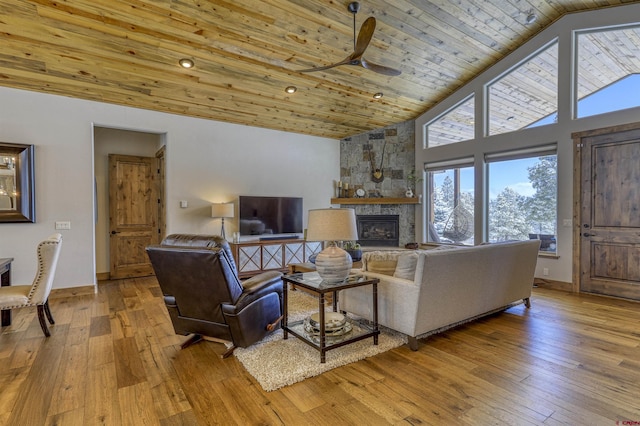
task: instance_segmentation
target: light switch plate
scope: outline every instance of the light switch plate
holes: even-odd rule
[[[56,221],[55,224],[55,229],[58,230],[70,230],[71,226],[71,225],[70,221]]]

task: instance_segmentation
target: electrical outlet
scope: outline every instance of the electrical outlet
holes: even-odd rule
[[[549,269],[547,268],[543,268],[543,274],[544,276],[548,276],[549,274]]]
[[[70,230],[71,226],[71,225],[70,221],[56,221],[55,224],[55,229],[58,230]]]
[[[571,227],[572,225],[572,219],[563,219],[563,226],[566,227]]]

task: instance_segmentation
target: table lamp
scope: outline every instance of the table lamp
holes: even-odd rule
[[[226,239],[224,225],[224,218],[234,218],[234,203],[218,203],[211,205],[211,218],[222,218],[221,234],[220,232],[221,237]]]
[[[315,262],[317,272],[323,280],[334,283],[341,282],[348,277],[352,264],[352,258],[346,251],[337,246],[337,241],[358,240],[355,211],[349,208],[309,209],[307,228],[307,241],[327,241],[327,246],[317,256]]]

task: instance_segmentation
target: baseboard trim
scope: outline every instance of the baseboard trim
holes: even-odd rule
[[[101,273],[97,273],[96,276],[97,281],[102,281],[109,280],[110,278],[110,273],[108,272],[103,272]]]
[[[96,290],[95,286],[91,285],[84,286],[75,287],[56,289],[52,289],[49,298],[51,299],[70,297],[86,295],[91,295],[95,294]]]
[[[546,279],[538,278],[534,278],[534,285],[541,288],[545,288],[570,292],[573,292],[573,284],[569,282],[565,282]]]

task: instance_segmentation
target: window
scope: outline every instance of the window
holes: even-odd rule
[[[629,96],[640,92],[640,64],[638,60],[638,53],[640,49],[640,27],[630,27],[626,28],[578,33],[576,40],[577,46],[577,87],[576,91],[577,101],[577,118],[585,117],[628,108],[640,106],[640,99],[637,95]]]
[[[427,166],[429,205],[430,227],[437,237],[430,232],[427,241],[435,241],[474,245],[474,185],[473,158],[460,161],[444,163],[439,165],[433,164]],[[455,167],[454,163],[460,162],[461,166]]]
[[[488,135],[495,135],[550,123],[556,120],[555,114],[558,108],[558,45],[557,41],[488,86]]]
[[[489,196],[488,211],[488,241],[493,242],[512,240],[541,239],[541,251],[556,253],[557,181],[557,158],[554,145],[530,149],[525,152],[504,153],[487,155]]]
[[[427,146],[432,147],[460,142],[466,140],[470,140],[475,137],[474,130],[474,96],[471,96],[432,122],[426,125]]]

